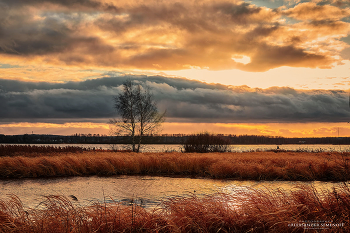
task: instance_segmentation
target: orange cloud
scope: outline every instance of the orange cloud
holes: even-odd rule
[[[214,70],[237,69],[248,71],[264,71],[282,66],[303,67],[329,67],[340,59],[333,58],[348,45],[340,40],[349,30],[348,22],[338,21],[349,14],[349,10],[329,5],[319,6],[315,3],[300,3],[292,9],[276,10],[242,1],[202,1],[200,5],[195,1],[145,1],[141,3],[137,1],[59,1],[33,1],[23,2],[6,0],[2,3],[10,10],[4,11],[2,17],[7,23],[1,25],[0,29],[4,35],[0,40],[0,58],[18,60],[25,62],[35,61],[36,63],[59,66],[76,66],[84,69],[89,68],[167,70],[180,70],[195,67]],[[293,24],[284,20],[285,15],[299,19],[316,21],[308,24]],[[244,56],[249,58],[248,62],[243,63],[231,58]],[[324,46],[325,38],[331,38]]]
[[[87,79],[101,76],[101,71],[89,70],[82,69],[75,67],[61,67],[46,65],[39,66],[37,65],[25,65],[25,63],[16,63],[21,65],[13,65],[8,68],[1,69],[0,75],[0,79],[17,80],[33,82],[46,82],[48,81],[53,83],[56,82],[79,81]]]
[[[89,134],[87,133],[96,134],[109,134],[109,125],[103,123],[81,122],[74,122],[61,124],[49,123],[36,123],[23,122],[19,123],[0,124],[0,128],[2,133],[7,135],[26,134],[32,134],[30,133],[39,134],[45,134],[72,135],[76,133],[80,133]]]
[[[296,5],[294,8],[283,11],[283,13],[289,16],[299,20],[337,20],[350,16],[350,9],[346,8],[347,9],[341,9],[338,7],[330,5],[319,5],[318,6],[316,2],[306,2]]]

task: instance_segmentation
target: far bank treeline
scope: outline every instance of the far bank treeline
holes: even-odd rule
[[[42,144],[74,143],[83,144],[87,143],[90,144],[128,144],[132,141],[130,136],[111,136],[95,134],[77,134],[69,136],[55,135],[26,134],[22,135],[0,135],[0,143],[19,143]],[[274,144],[278,145],[287,144],[319,144],[350,145],[350,137],[333,137],[311,138],[290,138],[271,136],[249,135],[227,135],[219,134],[216,136],[222,137],[232,145],[253,144]],[[164,134],[160,135],[143,135],[143,144],[182,144],[192,135],[178,134]]]

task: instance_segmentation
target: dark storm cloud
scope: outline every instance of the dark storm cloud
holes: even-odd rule
[[[236,4],[229,2],[224,2],[222,3],[214,4],[214,9],[218,10],[224,14],[229,16],[230,20],[237,23],[245,24],[255,20],[254,17],[252,20],[251,16],[255,14],[259,14],[262,9],[261,7],[257,7],[250,4],[251,3],[242,2],[238,4]]]
[[[110,3],[101,3],[100,1],[86,0],[2,0],[3,3],[9,6],[14,7],[38,6],[42,6],[44,4],[49,4],[67,7],[69,9],[73,9],[71,8],[83,10],[86,9],[102,10],[114,12],[118,12],[119,10],[117,7]]]
[[[39,23],[33,19],[31,13],[19,12],[8,17],[4,16],[4,22],[0,26],[0,53],[11,54],[22,56],[42,56],[50,54],[61,54],[68,53],[63,60],[67,62],[74,56],[69,52],[76,48],[80,48],[89,50],[89,53],[94,54],[109,53],[114,51],[113,47],[104,43],[100,38],[94,36],[84,35],[79,35],[74,33],[79,29],[84,18],[78,15],[73,17],[71,15],[63,13],[56,14],[54,13],[43,15],[44,19]],[[83,59],[78,63],[82,63],[89,58],[82,56]]]
[[[122,89],[121,85],[127,79],[132,79],[143,85],[147,85],[151,88],[158,103],[159,111],[167,110],[167,118],[171,121],[216,122],[329,122],[347,121],[350,116],[348,106],[348,95],[343,91],[330,91],[322,90],[302,91],[284,87],[274,87],[266,89],[254,89],[244,86],[238,87],[219,85],[213,85],[191,80],[158,76],[138,76],[124,75],[115,77],[107,77],[79,82],[71,82],[58,84],[48,83],[35,83],[6,80],[0,80],[0,120],[5,121],[23,121],[41,121],[49,119],[61,119],[61,121],[76,119],[101,119],[117,117],[116,111],[113,107],[113,99]]]

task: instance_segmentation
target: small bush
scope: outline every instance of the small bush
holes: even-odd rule
[[[230,151],[228,147],[230,143],[229,140],[217,135],[206,133],[199,133],[201,134],[192,135],[187,138],[183,145],[184,151],[185,152],[196,152],[200,153],[219,152],[226,152]]]

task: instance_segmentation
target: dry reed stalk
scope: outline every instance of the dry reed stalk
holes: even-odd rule
[[[94,152],[90,151],[77,154],[73,153],[68,153],[52,156],[25,157],[21,156],[7,157],[0,157],[0,178],[44,177],[94,175],[153,175],[188,175],[224,179],[228,178],[256,180],[305,180],[343,181],[350,179],[350,174],[348,167],[349,159],[347,154],[333,153],[279,152],[281,153],[267,152],[237,153],[214,153],[204,154],[171,152],[173,153],[128,153]]]
[[[68,146],[60,147],[47,145],[43,146],[31,145],[0,145],[0,157],[5,156],[27,156],[34,157],[39,155],[39,156],[44,154],[65,153],[82,153],[80,152],[91,150],[89,149],[88,149],[76,146]]]
[[[349,186],[345,184],[341,187],[328,191],[323,190],[317,191],[313,186],[299,186],[290,191],[278,190],[244,189],[238,190],[231,194],[218,193],[213,195],[201,197],[196,196],[169,198],[158,209],[147,211],[134,203],[130,206],[126,206],[116,202],[112,203],[96,203],[92,206],[82,207],[74,206],[67,198],[60,196],[47,196],[43,202],[40,209],[24,209],[22,204],[16,196],[10,196],[7,201],[0,200],[0,232],[79,232],[83,233],[92,232],[206,232],[306,232],[306,227],[298,224],[302,223],[315,222],[320,225],[325,223],[331,224],[320,229],[308,230],[312,232],[350,232],[350,193]]]

